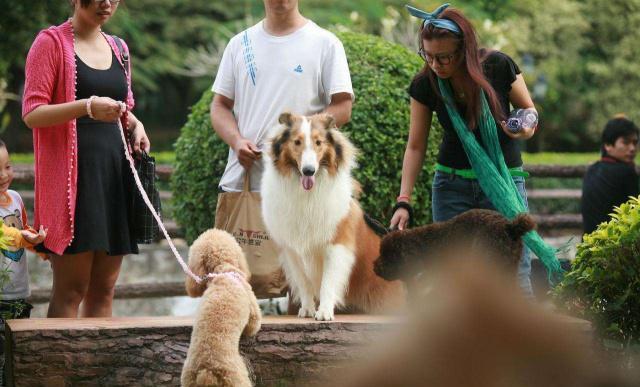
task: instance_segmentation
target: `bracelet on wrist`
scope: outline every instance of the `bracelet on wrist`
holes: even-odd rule
[[[412,207],[408,202],[402,201],[398,201],[394,206],[391,213],[395,213],[399,208],[403,208],[404,209],[409,213],[409,217],[408,224],[410,226],[412,225],[414,216],[414,212]]]
[[[94,119],[94,115],[93,117],[91,106],[92,102],[93,99],[98,98],[94,95],[93,95],[89,97],[86,102],[86,107],[87,115],[92,119]]]
[[[397,202],[403,201],[404,202],[410,202],[410,196],[406,195],[398,195],[396,199]]]

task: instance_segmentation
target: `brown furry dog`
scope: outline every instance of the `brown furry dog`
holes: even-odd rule
[[[445,222],[431,224],[408,230],[391,232],[382,239],[380,250],[380,256],[375,263],[374,270],[379,276],[388,280],[400,279],[407,281],[413,276],[424,271],[425,265],[436,259],[440,259],[444,256],[482,256],[510,272],[516,273],[521,257],[523,247],[522,236],[536,226],[530,215],[522,214],[510,221],[496,211],[480,209],[472,209]]]
[[[190,345],[182,372],[181,386],[251,386],[248,370],[242,357],[239,352],[239,342],[241,335],[253,336],[260,330],[261,314],[256,298],[247,280],[250,275],[244,254],[234,238],[228,233],[214,228],[200,235],[194,242],[189,251],[189,267],[197,275],[202,276],[211,273],[218,274],[213,278],[198,284],[189,276],[186,281],[186,290],[191,297],[203,296],[194,324]]]

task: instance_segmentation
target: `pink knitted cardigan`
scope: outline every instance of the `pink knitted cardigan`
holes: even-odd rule
[[[49,230],[43,246],[60,256],[73,240],[77,185],[77,148],[76,119],[65,123],[48,127],[33,128],[35,168],[35,216],[33,226],[37,229],[42,225]],[[41,105],[58,104],[76,100],[76,66],[74,44],[74,35],[72,23],[68,21],[58,26],[53,26],[40,32],[31,46],[26,61],[24,94],[22,104],[22,113],[23,117]],[[129,68],[127,74],[128,85],[127,110],[130,111],[134,105]],[[123,66],[116,43],[110,35],[104,35],[122,66]],[[127,117],[125,113],[122,118],[123,127],[127,128]],[[129,53],[127,46],[123,44],[125,52]]]

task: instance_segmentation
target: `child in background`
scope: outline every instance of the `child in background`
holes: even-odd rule
[[[9,154],[5,144],[0,139],[0,219],[2,223],[2,231],[9,244],[0,250],[0,255],[2,259],[2,271],[9,274],[9,281],[2,284],[0,295],[0,317],[16,318],[28,318],[31,305],[26,303],[26,298],[30,295],[28,271],[25,248],[30,248],[42,242],[46,236],[46,232],[42,227],[38,232],[28,227],[27,214],[22,200],[19,194],[9,188],[14,176]]]
[[[0,372],[4,367],[4,323],[6,319],[29,318],[32,307],[26,300],[30,294],[28,269],[25,248],[31,249],[34,245],[41,243],[46,238],[46,231],[41,227],[38,232],[28,227],[27,214],[22,200],[19,194],[9,188],[13,178],[13,171],[6,145],[0,139],[0,224],[1,230],[0,235],[5,243],[0,246],[0,260],[1,264],[0,271]]]

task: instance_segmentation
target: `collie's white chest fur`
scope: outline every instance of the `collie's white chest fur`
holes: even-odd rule
[[[301,186],[299,177],[294,174],[290,176],[283,176],[267,160],[261,186],[262,202],[262,213],[266,226],[275,242],[296,252],[302,256],[313,255],[320,249],[324,249],[335,235],[338,224],[348,214],[350,206],[352,189],[352,181],[349,171],[340,171],[333,178],[324,170],[318,171],[317,182],[312,190],[306,192]]]
[[[355,158],[355,150],[348,140],[335,128],[335,121],[329,114],[306,117],[283,113],[279,119],[281,127],[272,140],[265,164],[265,171],[261,180],[262,214],[267,230],[272,238],[282,249],[280,259],[294,296],[300,299],[301,305],[298,315],[302,317],[314,317],[319,320],[333,320],[335,306],[343,303],[352,269],[356,258],[352,246],[347,246],[346,239],[337,238],[343,235],[341,223],[347,220],[351,209],[352,180],[350,174]],[[316,299],[320,303],[316,312]]]

